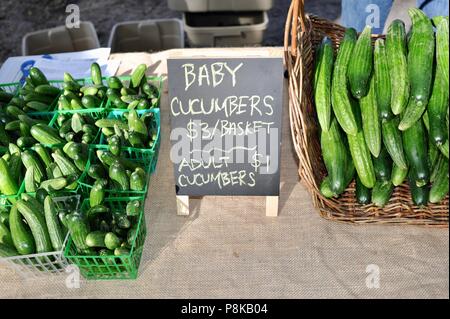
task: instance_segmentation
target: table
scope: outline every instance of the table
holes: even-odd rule
[[[162,126],[162,143],[156,172],[151,181],[146,207],[148,235],[141,264],[139,278],[135,281],[81,282],[79,289],[67,289],[64,276],[29,280],[25,281],[7,269],[0,267],[0,298],[129,298],[364,298],[449,298],[449,229],[432,229],[409,226],[361,226],[341,224],[321,219],[313,207],[308,192],[298,180],[296,160],[292,145],[289,129],[287,85],[286,82],[283,121],[280,206],[279,217],[265,218],[265,197],[208,197],[192,200],[190,217],[177,216],[172,167],[169,158],[169,116],[166,81],[161,102]],[[139,63],[151,64],[150,73],[166,76],[166,59],[170,56],[181,56],[217,54],[217,49],[171,50],[153,54],[139,53],[115,54],[110,58],[122,61],[118,74],[127,74]],[[218,54],[227,56],[258,55],[282,56],[282,48],[250,48],[246,49],[221,49]]]

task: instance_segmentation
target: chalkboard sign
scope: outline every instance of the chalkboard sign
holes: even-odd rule
[[[279,196],[282,102],[283,70],[281,58],[199,58],[197,59],[168,59],[169,102],[171,117],[171,157],[174,167],[175,182],[177,195],[201,196],[206,195],[248,195]]]

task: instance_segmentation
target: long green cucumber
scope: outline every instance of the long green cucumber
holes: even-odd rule
[[[347,69],[356,41],[356,31],[351,28],[346,30],[344,37],[340,45],[340,48],[334,66],[331,92],[332,106],[334,113],[341,127],[347,134],[356,135],[358,131],[358,129],[349,94],[347,86]]]
[[[385,148],[383,147],[378,157],[374,157],[373,160],[374,167],[376,179],[382,181],[390,181],[391,179],[392,167],[392,160],[389,155]]]
[[[316,60],[314,90],[314,99],[319,123],[322,129],[323,130],[328,131],[331,121],[331,80],[332,76],[334,55],[331,40],[326,37],[322,42],[319,48]]]
[[[432,78],[432,73],[435,45],[434,32],[432,24],[430,20],[425,14],[424,12],[416,8],[409,8],[408,13],[412,21],[412,25],[411,32],[408,44],[408,74],[411,87],[411,98],[414,102],[413,104],[419,107],[427,104],[430,93]],[[405,125],[405,129],[409,126]],[[408,113],[408,107],[406,111]]]
[[[9,217],[9,222],[12,239],[15,247],[19,253],[19,254],[24,255],[32,254],[36,251],[36,247],[34,239],[32,235],[29,227],[23,220],[22,216],[19,212],[15,203],[11,209]]]
[[[322,181],[319,188],[320,188],[320,190],[321,194],[327,198],[331,198],[336,195],[334,193],[331,189],[330,176],[326,176]]]
[[[430,190],[429,199],[430,203],[438,203],[448,194],[449,190],[449,164],[448,159],[445,159],[441,165],[440,165],[438,170],[434,181]]]
[[[322,181],[320,186],[320,190],[322,194],[327,198],[336,197],[342,193],[335,193],[331,188],[330,176],[326,176]],[[345,186],[343,192],[353,179],[355,173],[355,169],[352,161],[350,159],[346,161],[345,170]],[[129,203],[131,205],[127,205],[127,216],[134,216],[138,215],[141,203],[138,201],[134,201]],[[130,211],[133,210],[133,213]]]
[[[374,157],[378,157],[380,153],[381,147],[381,130],[378,109],[376,93],[375,82],[374,76],[370,79],[369,90],[367,95],[360,98],[360,105],[362,121],[362,125],[364,136],[367,146]]]
[[[406,32],[404,23],[400,20],[394,20],[389,27],[386,37],[386,51],[388,64],[390,72],[389,72],[391,80],[391,107],[393,114],[397,115],[403,112],[408,102],[410,91],[408,73],[406,42]]]
[[[410,172],[411,178],[415,180],[418,187],[421,187],[425,185],[429,182],[429,177],[428,148],[426,136],[426,132],[424,125],[422,121],[417,121],[417,122],[410,127],[410,128],[403,132],[403,143],[406,156],[410,165]]]
[[[398,127],[400,131],[404,131],[408,129],[409,128],[421,118],[424,113],[426,109],[427,104],[423,103],[424,104],[418,104],[417,101],[412,98],[409,101],[405,111],[402,115],[401,120]]]
[[[437,25],[436,28],[436,50],[437,64],[437,68],[443,72],[444,88],[449,88],[449,23],[448,18],[443,18]]]
[[[421,186],[423,187],[418,187],[415,179],[416,173],[414,173],[413,169],[410,169],[410,171],[408,175],[408,180],[410,188],[411,195],[413,203],[418,206],[423,206],[427,205],[429,197],[429,186],[427,185]]]
[[[382,125],[382,134],[384,146],[394,162],[400,169],[406,170],[408,167],[403,147],[402,136],[401,132],[397,129],[398,123],[398,118],[395,117],[391,119],[383,121],[381,127]]]
[[[428,140],[428,160],[430,171],[431,172],[433,172],[434,169],[443,156],[436,145],[429,139]],[[432,182],[433,180],[430,174],[430,181]]]
[[[359,36],[353,51],[348,67],[347,74],[352,95],[359,99],[365,96],[369,90],[369,83],[372,72],[373,64],[373,54],[371,38],[372,27],[367,25]]]
[[[59,222],[58,213],[54,203],[51,197],[47,195],[44,201],[44,207],[45,219],[49,234],[52,246],[55,251],[59,251],[62,249],[64,241],[64,235],[61,226]]]
[[[392,194],[394,189],[394,186],[390,180],[386,181],[378,181],[376,182],[374,187],[372,190],[372,203],[379,207],[384,207],[388,202],[391,197]]]
[[[448,89],[445,85],[443,72],[438,68],[437,68],[435,73],[435,77],[432,91],[430,99],[427,107],[427,111],[429,119],[429,134],[430,138],[435,144],[439,146],[443,144],[447,141],[448,137],[448,132],[446,124],[446,116],[449,100],[449,93]]]
[[[353,111],[356,117],[358,130],[356,135],[347,134],[348,142],[352,159],[358,175],[363,185],[369,188],[373,188],[376,180],[375,175],[373,164],[370,152],[366,144],[362,128],[361,121],[361,116],[358,104],[354,102],[353,107]]]
[[[375,87],[378,110],[379,117],[382,119],[388,119],[392,117],[391,102],[391,82],[387,57],[385,43],[383,39],[378,39],[375,41],[374,58],[374,67]]]
[[[398,186],[402,184],[404,181],[408,174],[408,168],[405,169],[401,168],[394,163],[392,169],[391,181],[394,186]]]
[[[363,185],[359,177],[357,175],[356,180],[356,199],[359,204],[364,205],[369,204],[371,201],[371,190]]]
[[[430,182],[433,183],[436,179],[439,172],[442,168],[440,167],[443,165],[449,160],[439,152],[438,156],[434,163],[432,164],[433,166],[430,165],[430,172],[431,170],[430,177]]]
[[[341,131],[336,119],[332,119],[330,127],[328,131],[322,130],[321,137],[321,146],[324,162],[330,177],[330,182],[331,188],[334,193],[341,193],[345,188],[345,162],[347,158],[347,151]]]

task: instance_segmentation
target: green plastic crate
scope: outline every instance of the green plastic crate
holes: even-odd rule
[[[150,173],[154,173],[156,168],[161,140],[160,109],[150,109],[148,110],[138,110],[137,113],[139,116],[145,113],[149,113],[150,112],[154,114],[154,119],[156,120],[157,132],[156,141],[152,147],[153,148],[146,148],[122,147],[123,151],[128,154],[129,158],[144,162],[146,165],[150,165]],[[127,112],[127,110],[114,110],[108,114],[107,118],[118,119],[122,118],[123,114]],[[106,137],[102,132],[100,139],[100,145],[107,145]]]
[[[154,76],[146,76],[148,82],[149,82],[154,85],[158,89],[158,93],[156,102],[150,106],[152,107],[150,108],[159,108],[160,106],[160,102],[162,87],[162,77]],[[131,76],[120,76],[118,77],[126,87],[128,87],[131,80]],[[112,111],[117,110],[123,111],[124,109],[113,108],[111,101],[108,99],[105,107]]]
[[[114,256],[88,256],[79,254],[75,245],[71,237],[69,237],[64,253],[64,256],[69,262],[78,266],[83,277],[90,280],[103,280],[126,279],[136,279],[137,277],[146,236],[146,225],[144,208],[145,204],[143,203],[139,217],[136,234],[132,246],[128,255]],[[104,205],[108,206],[114,210],[125,210],[128,202],[134,200],[142,200],[142,198],[136,197],[128,197],[124,198],[109,198],[104,200]],[[82,214],[89,210],[89,200],[85,199],[81,207]]]
[[[110,188],[104,190],[105,194],[105,198],[116,197],[120,198],[127,197],[137,197],[145,199],[147,195],[148,187],[150,180],[150,173],[151,165],[146,165],[144,161],[137,158],[130,157],[135,156],[145,158],[149,153],[142,150],[138,150],[131,152],[127,152],[125,149],[122,157],[123,157],[139,164],[143,167],[147,175],[147,179],[145,187],[143,191],[128,190],[124,191]],[[90,192],[93,188],[94,180],[88,175],[88,171],[91,165],[95,163],[100,163],[97,157],[96,152],[100,150],[108,151],[108,146],[104,145],[93,145],[90,150],[89,159],[86,168],[79,179],[80,191],[85,197],[89,197]]]

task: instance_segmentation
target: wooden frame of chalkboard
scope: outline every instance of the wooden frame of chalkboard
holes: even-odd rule
[[[189,196],[219,195],[248,196],[267,196],[266,215],[277,215],[278,199],[280,187],[280,155],[282,127],[283,83],[283,62],[281,57],[250,57],[240,58],[198,57],[196,58],[175,58],[167,60],[168,66],[169,103],[171,119],[171,132],[170,137],[172,144],[170,155],[174,167],[175,185],[178,202],[178,213],[185,215],[189,213]]]

